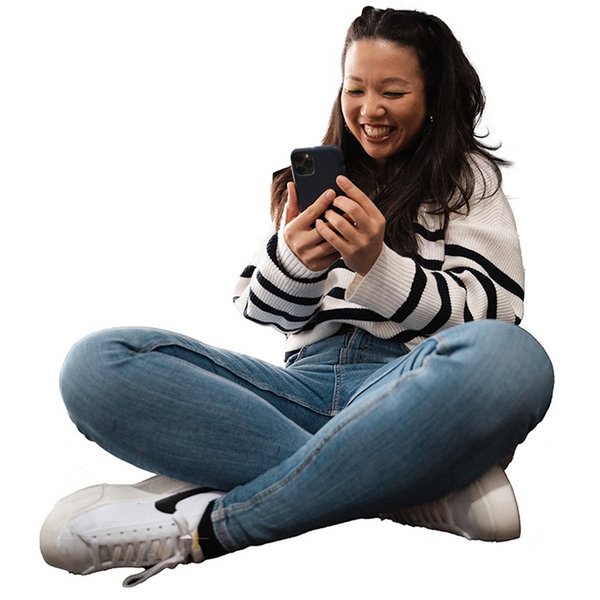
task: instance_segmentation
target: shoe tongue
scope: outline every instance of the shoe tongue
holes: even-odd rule
[[[199,496],[208,491],[206,488],[193,488],[186,490],[180,491],[160,499],[161,500],[156,501],[155,506],[158,511],[168,514],[173,514],[178,508],[178,504],[189,498]]]
[[[196,532],[201,520],[212,501],[222,496],[221,492],[209,491],[211,492],[203,492],[183,498],[177,502],[176,510],[176,514],[184,517],[189,525],[189,532]]]

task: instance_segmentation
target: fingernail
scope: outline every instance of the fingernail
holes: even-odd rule
[[[338,183],[343,184],[341,185],[348,183],[349,181],[346,176],[340,175],[339,175],[337,179]]]
[[[326,191],[326,199],[331,200],[333,200],[335,197],[335,191],[330,189]]]

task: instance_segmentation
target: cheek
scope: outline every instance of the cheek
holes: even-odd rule
[[[418,131],[419,131],[424,127],[426,115],[423,111],[419,111],[414,114],[413,120],[414,126],[414,128]]]
[[[401,116],[399,114],[400,119],[405,123],[406,127],[412,131],[419,131],[424,125],[426,117],[426,112],[424,107],[420,104],[416,104],[406,109]]]
[[[341,108],[344,119],[348,126],[352,127],[353,123],[357,120],[360,110],[356,102],[353,102],[351,98],[342,98],[341,104]]]
[[[347,101],[343,100],[342,98],[341,105],[341,109],[343,117],[345,122],[348,123],[348,122],[350,118]]]
[[[427,114],[427,109],[424,97],[421,97],[414,107],[414,119],[420,129],[423,126],[425,122]]]

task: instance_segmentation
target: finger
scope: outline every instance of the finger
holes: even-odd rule
[[[315,247],[318,248],[320,256],[328,259],[334,256],[339,256],[339,252],[329,244],[326,240],[322,240],[321,244]]]
[[[302,221],[305,226],[311,226],[325,211],[332,203],[335,198],[335,192],[331,189],[329,189],[324,192],[309,206],[299,215],[299,221]]]
[[[327,222],[335,231],[345,239],[350,242],[356,238],[357,232],[357,225],[355,221],[345,213],[342,215],[332,210],[327,210],[324,216]]]
[[[341,175],[336,178],[336,182],[342,191],[351,199],[357,202],[365,208],[368,206],[374,205],[370,198],[359,188],[346,177]]]
[[[345,193],[347,198],[355,203],[354,207],[346,202],[343,196],[338,196],[337,201],[343,204],[342,210],[348,213],[352,221],[360,226],[365,224],[365,219],[380,228],[385,226],[386,219],[377,206],[372,200],[346,177],[340,176],[337,179],[338,184]]]
[[[299,212],[298,204],[297,199],[297,195],[294,182],[288,182],[287,187],[288,198],[286,207],[285,218],[285,223],[287,224],[296,217],[298,216]]]
[[[345,196],[337,196],[332,205],[341,211],[348,222],[355,226],[359,222],[364,221],[367,215],[363,207],[353,200]]]
[[[319,271],[327,268],[340,258],[340,253],[328,243],[321,238],[320,243],[316,244],[304,254],[303,259],[304,264],[314,271]]]
[[[284,232],[284,238],[289,247],[301,260],[316,247],[324,242],[323,238],[314,227],[303,228],[299,222],[299,218],[285,225]]]
[[[311,270],[316,271],[323,271],[327,269],[332,266],[335,262],[341,258],[340,254],[336,252],[332,253],[332,254],[315,261],[312,266]]]
[[[318,218],[315,224],[316,229],[323,239],[333,248],[342,255],[344,254],[348,247],[348,243],[344,237],[328,222]]]

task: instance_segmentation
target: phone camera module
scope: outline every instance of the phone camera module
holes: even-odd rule
[[[293,157],[294,169],[298,175],[307,176],[313,174],[315,170],[313,158],[309,152],[300,152],[294,154]]]

